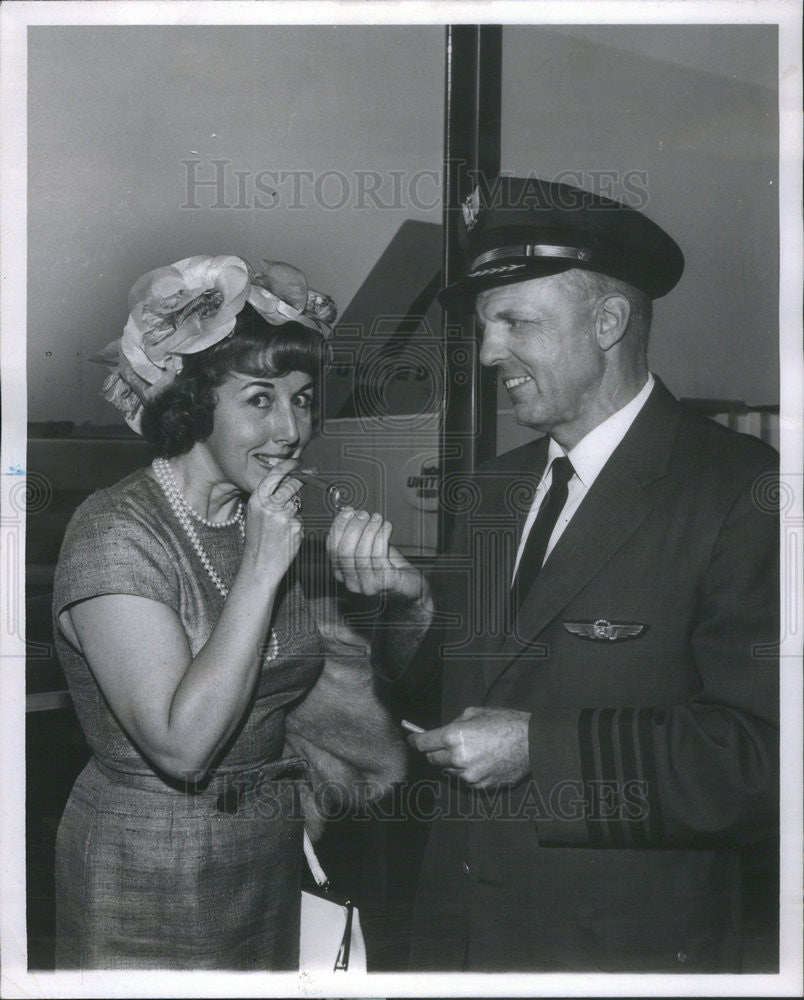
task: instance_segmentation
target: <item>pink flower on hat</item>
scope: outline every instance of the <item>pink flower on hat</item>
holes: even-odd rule
[[[149,272],[136,282],[129,293],[130,314],[123,333],[121,350],[136,374],[152,385],[158,385],[166,371],[176,372],[181,369],[181,355],[196,353],[214,345],[230,333],[248,296],[249,272],[245,262],[236,256],[195,256]]]
[[[275,324],[293,320],[317,331],[327,338],[337,313],[334,301],[328,296],[309,288],[304,274],[297,268],[286,263],[262,259],[262,273],[252,275],[248,301],[267,321]]]

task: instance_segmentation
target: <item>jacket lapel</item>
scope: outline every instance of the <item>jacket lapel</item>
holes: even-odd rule
[[[665,474],[679,419],[679,405],[658,379],[654,390],[623,440],[604,467],[553,550],[521,607],[512,632],[497,642],[498,655],[483,662],[484,677],[489,688],[522,653],[533,647],[542,631],[633,535],[651,511],[651,503],[644,489],[646,484]]]

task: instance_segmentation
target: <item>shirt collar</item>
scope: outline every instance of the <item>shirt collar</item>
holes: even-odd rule
[[[649,397],[655,383],[653,375],[648,372],[648,379],[643,387],[634,398],[591,431],[567,454],[578,477],[585,489],[589,489],[618,445],[622,440]],[[553,460],[566,454],[562,449],[551,437],[548,449],[548,469]]]

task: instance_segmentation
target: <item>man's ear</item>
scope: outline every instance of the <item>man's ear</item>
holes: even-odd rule
[[[631,312],[631,304],[625,296],[617,293],[611,293],[600,300],[597,306],[596,325],[596,337],[598,344],[602,350],[607,351],[621,340],[627,331]]]

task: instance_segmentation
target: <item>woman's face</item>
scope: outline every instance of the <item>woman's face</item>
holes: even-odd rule
[[[309,374],[295,371],[281,377],[231,373],[218,388],[212,435],[198,446],[220,473],[220,481],[230,483],[243,492],[251,493],[265,476],[270,467],[283,459],[300,456],[312,436],[314,381]]]

